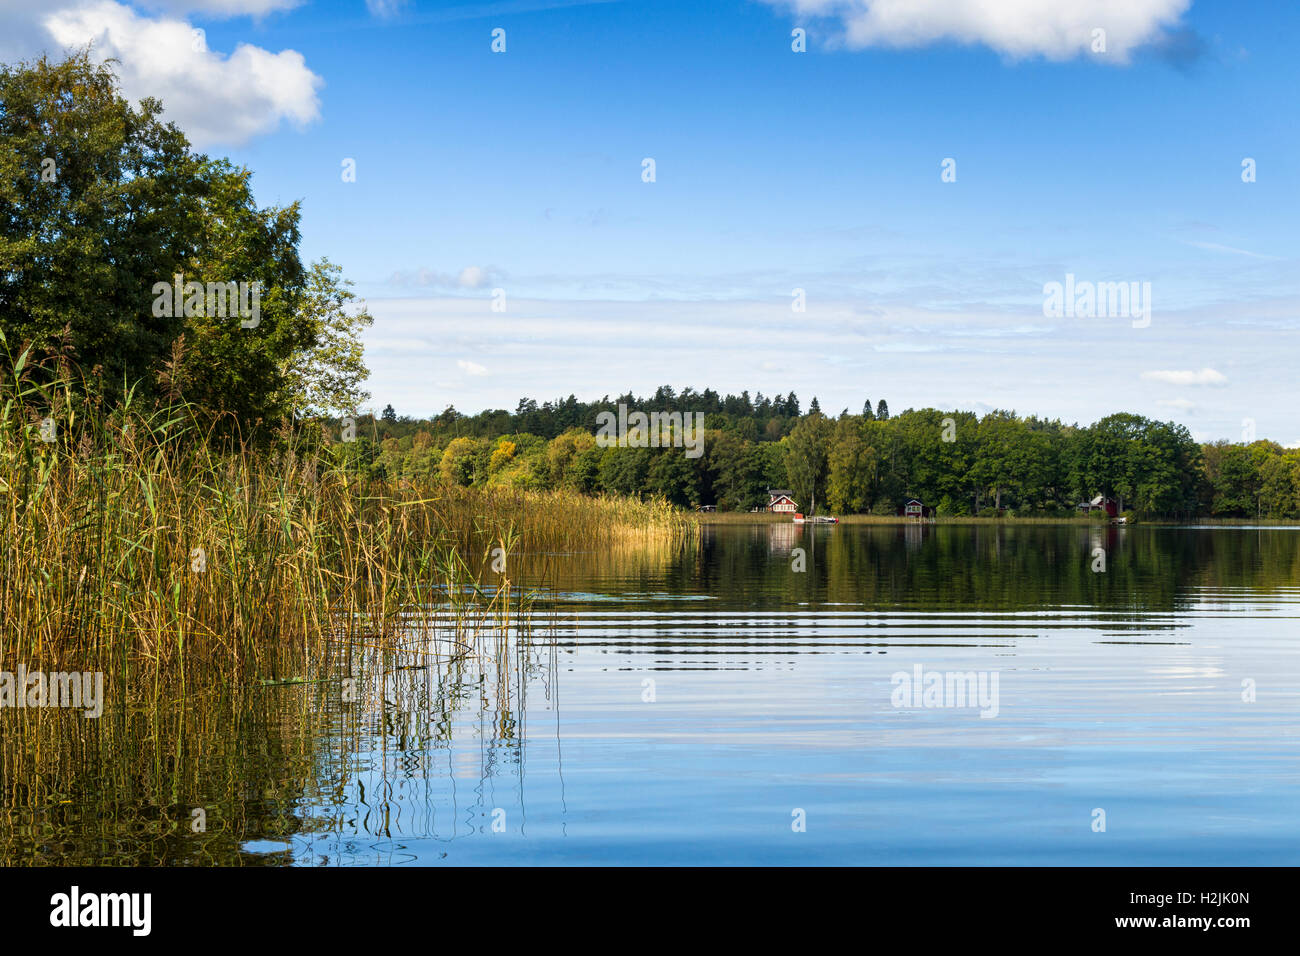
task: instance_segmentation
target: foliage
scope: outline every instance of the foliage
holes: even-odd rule
[[[246,431],[260,421],[272,425],[289,419],[295,409],[344,410],[365,397],[358,385],[366,374],[356,336],[370,317],[346,311],[350,293],[327,259],[305,270],[298,256],[300,207],[258,207],[248,170],[193,152],[181,131],[161,119],[162,103],[145,97],[136,109],[119,94],[111,63],[97,63],[85,49],[57,62],[46,59],[0,68],[0,219],[0,317],[11,349],[31,349],[34,361],[56,355],[86,371],[109,404],[122,401],[129,387],[137,402],[184,400],[198,415],[227,418],[223,427]],[[179,276],[182,283],[199,283],[208,294],[171,294]],[[225,296],[243,284],[242,313]],[[253,283],[260,289],[254,317]]]
[[[819,510],[848,514],[894,515],[909,496],[947,515],[1073,516],[1079,504],[1101,493],[1138,517],[1300,517],[1300,451],[1271,443],[1198,445],[1183,426],[1121,412],[1086,427],[996,410],[981,417],[969,412],[911,408],[890,417],[886,407],[868,416],[843,413],[833,420],[818,412],[798,417],[770,415],[775,402],[764,398],[761,407],[747,397],[663,386],[648,398],[620,397],[630,410],[701,412],[706,423],[702,457],[686,458],[683,448],[602,448],[593,444],[596,416],[609,402],[520,400],[516,414],[494,409],[471,417],[449,409],[428,422],[393,415],[387,423],[363,416],[377,439],[394,441],[379,463],[385,474],[418,476],[427,457],[448,448],[457,462],[473,451],[473,463],[448,470],[459,484],[548,488],[660,498],[679,505],[715,504],[720,510],[747,512],[766,505],[768,488],[791,488],[800,508],[810,508],[815,493]],[[799,404],[793,394],[779,401],[782,413]]]

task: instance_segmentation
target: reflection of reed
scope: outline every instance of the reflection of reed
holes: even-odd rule
[[[704,534],[681,537],[656,536],[637,539],[623,539],[602,547],[564,553],[548,550],[520,552],[511,565],[530,586],[526,594],[540,596],[550,592],[559,579],[590,582],[607,579],[614,570],[623,579],[660,578],[672,568],[696,560],[708,539],[706,530]],[[484,576],[489,583],[492,576],[488,574]]]
[[[198,692],[176,680],[147,685],[117,681],[105,685],[108,704],[102,717],[91,721],[66,710],[0,710],[0,862],[5,864],[76,865],[226,864],[237,862],[239,846],[249,839],[283,841],[303,823],[287,810],[299,798],[304,782],[312,773],[316,740],[329,715],[317,708],[311,684],[289,690],[258,689],[235,693],[214,674],[207,690]]]
[[[466,829],[456,813],[448,820],[434,820],[435,794],[457,775],[475,779],[478,797],[467,810],[482,813],[485,780],[509,773],[522,793],[528,688],[541,687],[549,701],[557,692],[555,648],[527,623],[481,612],[464,614],[456,627],[412,627],[393,639],[331,641],[331,654],[304,657],[285,650],[275,662],[278,672],[300,676],[250,689],[224,686],[218,674],[191,674],[189,687],[175,680],[141,691],[122,684],[108,688],[109,705],[98,721],[60,710],[0,710],[0,864],[117,865],[280,863],[312,859],[320,839],[335,845],[332,857],[352,838],[453,838]],[[206,813],[205,826],[196,833],[195,810]]]
[[[490,823],[492,807],[486,797],[490,779],[512,776],[522,801],[527,734],[526,719],[529,687],[540,687],[549,705],[557,696],[557,659],[552,638],[537,639],[535,626],[525,622],[505,625],[498,619],[468,620],[463,640],[413,627],[395,642],[350,644],[345,660],[357,691],[330,747],[321,755],[320,778],[351,781],[318,798],[331,809],[325,815],[329,852],[344,858],[352,838],[451,840]],[[462,806],[456,781],[474,780],[472,801]],[[437,806],[451,796],[449,819],[438,819]]]
[[[108,673],[105,712],[97,721],[59,710],[0,710],[0,862],[8,864],[278,864],[326,858],[343,861],[398,837],[447,841],[491,825],[491,781],[508,778],[517,793],[512,806],[523,807],[530,694],[556,716],[554,760],[560,760],[558,654],[554,636],[561,605],[538,605],[536,597],[552,591],[556,579],[585,580],[611,569],[656,579],[699,547],[698,538],[647,536],[583,553],[510,553],[503,571],[463,564],[437,572],[435,580],[461,580],[458,588],[429,587],[382,629],[364,618],[300,647],[283,643],[266,646],[260,659],[261,682],[233,681],[226,668],[194,658],[184,670],[153,670],[148,680]],[[195,833],[193,811],[206,813],[206,827]]]

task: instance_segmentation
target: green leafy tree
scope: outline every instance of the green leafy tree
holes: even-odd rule
[[[319,415],[350,412],[370,398],[370,393],[361,388],[369,373],[364,361],[360,333],[374,321],[366,309],[350,309],[349,304],[354,298],[349,282],[341,278],[341,268],[323,258],[311,266],[298,306],[299,314],[310,323],[311,344],[286,367],[285,374],[293,405],[304,412]]]
[[[868,442],[862,419],[843,415],[836,423],[828,455],[827,501],[832,510],[845,513],[860,513],[870,510],[878,463],[875,450]]]
[[[690,459],[686,458],[681,449],[669,447],[654,456],[647,473],[646,490],[652,494],[663,497],[673,504],[688,506],[698,502],[698,483],[697,474]]]
[[[192,152],[183,133],[161,120],[162,103],[145,97],[136,108],[120,95],[113,68],[83,50],[57,62],[45,58],[0,69],[0,281],[0,309],[7,338],[16,348],[31,345],[35,358],[59,352],[96,378],[110,402],[132,388],[139,399],[185,399],[245,432],[259,421],[270,423],[288,418],[296,407],[326,411],[336,402],[355,404],[365,372],[355,335],[369,317],[346,315],[347,293],[334,267],[324,260],[307,273],[298,257],[300,207],[258,207],[251,191],[251,173],[228,162]]]
[[[717,505],[722,508],[738,511],[748,511],[767,503],[764,465],[759,447],[729,432],[720,432],[706,444],[707,466],[710,472]]]
[[[825,485],[828,474],[828,453],[833,429],[831,423],[820,412],[802,418],[785,440],[785,464],[791,490],[800,506],[809,509],[811,514],[814,497],[825,499]]]
[[[467,486],[473,484],[479,476],[480,458],[487,458],[490,462],[490,447],[483,441],[468,437],[461,437],[452,440],[444,450],[439,465],[440,476],[446,483]],[[482,463],[482,472],[487,471],[486,463]]]
[[[136,110],[119,95],[111,66],[94,62],[86,50],[59,63],[45,59],[0,68],[0,284],[0,313],[11,346],[31,344],[36,355],[55,352],[66,331],[74,355],[86,370],[98,370],[106,387],[116,393],[126,384],[144,380],[151,384],[185,326],[183,315],[152,316],[152,285],[190,267],[204,240],[204,206],[211,192],[210,171],[201,157],[190,154],[184,134],[161,120],[162,105],[146,97]]]

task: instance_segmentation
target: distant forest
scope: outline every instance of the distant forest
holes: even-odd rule
[[[663,497],[686,508],[713,504],[721,511],[747,511],[767,505],[769,488],[790,489],[801,508],[808,509],[815,495],[818,512],[894,514],[906,499],[916,497],[940,515],[996,514],[1055,517],[1078,514],[1078,503],[1102,495],[1113,498],[1122,512],[1145,517],[1300,518],[1300,451],[1271,442],[1197,444],[1184,426],[1120,412],[1085,427],[1001,410],[984,415],[927,408],[891,413],[885,400],[827,415],[814,397],[805,410],[796,395],[730,394],[662,386],[650,397],[627,395],[584,403],[573,397],[540,403],[523,398],[513,412],[498,409],[465,416],[452,407],[427,421],[398,415],[390,404],[378,418],[366,414],[356,419],[356,441],[334,444],[334,452],[377,477],[436,479],[461,485],[575,489],[583,492]],[[601,447],[596,440],[598,416],[623,404],[630,411],[704,414],[703,454],[689,458],[680,447]],[[328,422],[330,435],[339,436],[340,419]]]

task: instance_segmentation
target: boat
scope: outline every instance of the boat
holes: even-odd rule
[[[838,518],[833,516],[807,516],[798,513],[793,516],[793,523],[800,524],[838,524]]]
[[[796,513],[793,517],[793,523],[800,524],[810,523],[815,524],[838,524],[838,518],[831,516],[811,515],[806,517],[801,513]],[[812,500],[813,509],[815,512],[815,495]]]

